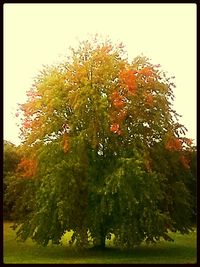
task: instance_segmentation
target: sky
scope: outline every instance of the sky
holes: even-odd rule
[[[85,40],[92,34],[98,34],[110,38],[114,44],[122,42],[125,46],[130,60],[139,55],[143,55],[151,59],[152,64],[161,64],[163,70],[170,75],[175,76],[175,80],[176,87],[174,91],[175,97],[174,108],[181,116],[180,121],[188,130],[186,137],[194,139],[194,143],[196,143],[197,106],[196,93],[197,89],[196,80],[197,76],[196,61],[197,56],[196,25],[196,4],[3,4],[4,20],[3,40],[4,52],[3,117],[3,136],[4,140],[10,141],[16,145],[20,144],[18,120],[15,116],[17,109],[17,104],[26,102],[26,91],[30,89],[34,79],[42,68],[43,65],[50,65],[62,61],[67,54],[70,46],[76,46],[79,41]]]

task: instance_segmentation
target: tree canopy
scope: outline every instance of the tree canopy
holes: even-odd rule
[[[191,228],[191,220],[192,212],[190,200],[191,196],[185,181],[186,174],[191,173],[189,158],[186,153],[192,149],[192,141],[184,136],[186,128],[177,121],[179,116],[173,108],[174,88],[173,77],[168,77],[159,65],[154,65],[147,57],[139,56],[128,62],[123,44],[113,45],[110,40],[100,41],[96,39],[92,41],[82,41],[77,49],[71,49],[71,55],[67,61],[57,65],[45,67],[37,77],[32,87],[27,93],[28,101],[20,106],[23,117],[21,132],[24,156],[18,166],[18,171],[22,177],[37,182],[37,188],[34,198],[35,205],[31,212],[20,221],[20,227],[17,233],[18,237],[25,241],[29,237],[41,244],[47,245],[49,241],[59,244],[62,236],[67,231],[73,230],[71,242],[81,246],[87,246],[90,239],[95,246],[105,246],[105,239],[114,235],[116,244],[121,247],[134,247],[143,241],[150,242],[155,242],[162,238],[166,240],[172,240],[167,232],[178,230],[186,234]]]
[[[12,143],[8,141],[4,140],[3,143],[4,148],[3,161],[3,177],[4,177],[9,173],[13,173],[15,170],[20,160],[20,158],[19,154],[17,150],[17,147]]]

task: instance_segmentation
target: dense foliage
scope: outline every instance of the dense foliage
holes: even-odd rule
[[[18,222],[32,210],[33,203],[36,185],[36,181],[33,179],[26,179],[24,176],[24,169],[23,172],[20,169],[21,162],[23,157],[23,153],[20,147],[16,147],[15,145],[8,141],[4,141],[3,156],[3,216],[4,220],[13,220]]]
[[[190,167],[189,154],[192,148],[192,142],[184,136],[185,127],[178,122],[178,114],[172,108],[174,82],[172,78],[167,76],[159,65],[153,65],[146,57],[136,57],[131,63],[126,59],[123,45],[114,45],[108,40],[101,42],[96,40],[83,42],[76,50],[72,49],[72,54],[68,61],[58,65],[44,68],[35,80],[33,86],[28,92],[28,101],[20,106],[23,116],[22,135],[24,156],[17,168],[22,178],[33,181],[36,188],[32,198],[33,203],[31,211],[20,222],[20,227],[17,234],[20,239],[25,240],[29,237],[41,244],[47,245],[49,241],[58,244],[65,231],[73,230],[71,242],[81,246],[87,246],[90,238],[95,246],[105,247],[105,239],[114,234],[116,244],[121,247],[132,247],[139,245],[142,241],[155,242],[162,238],[166,240],[171,240],[168,231],[180,231],[187,234],[190,229],[193,209],[190,192],[187,185],[187,178],[192,176]]]
[[[13,204],[13,203],[7,195],[9,184],[10,177],[12,177],[13,176],[18,164],[20,161],[20,157],[17,151],[17,149],[15,145],[10,142],[6,141],[4,141],[3,144],[4,153],[3,154],[3,208],[4,218],[6,219],[10,219],[11,217],[11,212]]]

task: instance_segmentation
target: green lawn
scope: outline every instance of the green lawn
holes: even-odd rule
[[[173,242],[168,242],[162,241],[155,245],[143,245],[139,248],[129,251],[121,251],[112,247],[112,243],[108,243],[108,248],[104,251],[97,251],[90,249],[79,251],[68,247],[66,244],[62,246],[50,245],[46,247],[42,247],[34,243],[30,239],[23,243],[15,241],[15,233],[10,227],[11,223],[5,222],[4,225],[4,263],[53,263],[65,264],[72,263],[137,263],[196,263],[196,231],[192,232],[188,235],[182,235],[178,233],[170,235],[176,240]]]

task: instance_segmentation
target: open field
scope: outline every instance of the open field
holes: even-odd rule
[[[4,263],[47,263],[51,264],[86,263],[138,263],[196,263],[196,231],[192,232],[188,235],[182,235],[178,233],[172,233],[170,236],[176,240],[173,242],[168,242],[162,241],[157,244],[148,246],[144,244],[139,248],[129,251],[121,251],[112,247],[112,243],[107,243],[108,248],[104,251],[97,251],[90,249],[78,251],[73,248],[69,248],[66,242],[64,246],[49,245],[46,247],[42,247],[34,243],[29,239],[25,243],[17,242],[15,239],[15,233],[10,227],[11,223],[5,221],[4,226]],[[68,239],[66,235],[64,239]]]

